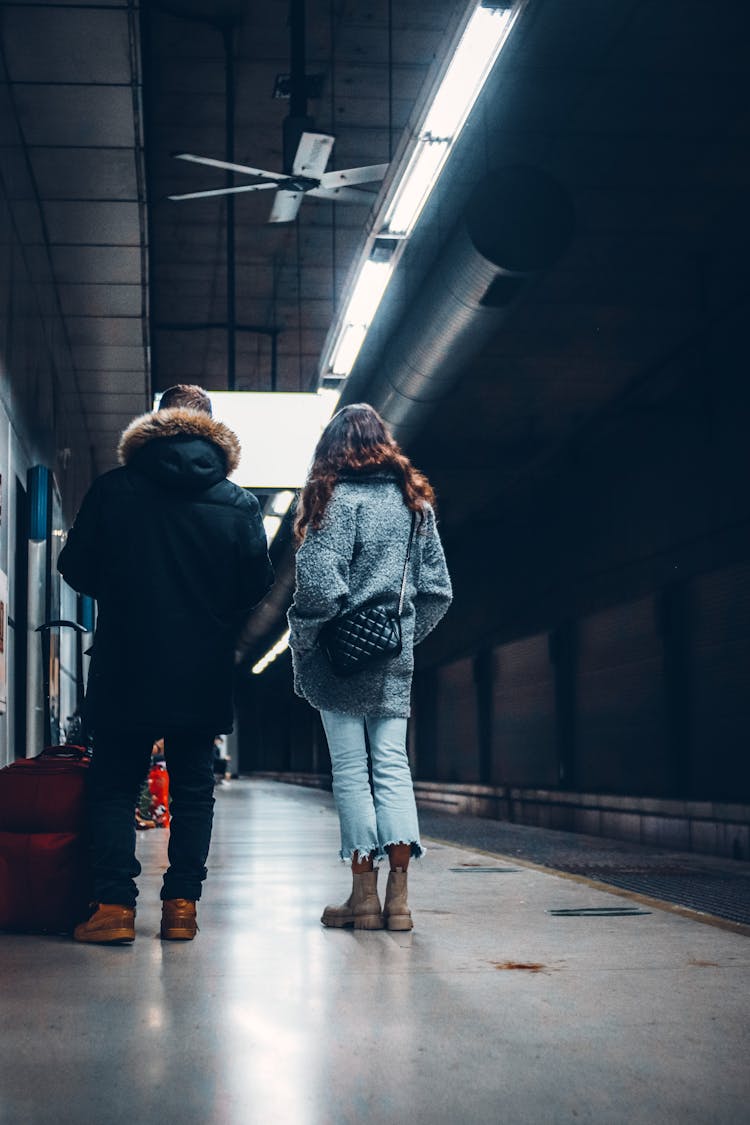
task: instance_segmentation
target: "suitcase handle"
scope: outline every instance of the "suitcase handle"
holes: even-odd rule
[[[45,727],[46,731],[45,740],[51,742],[59,736],[59,732],[53,732],[50,711],[50,633],[53,628],[70,628],[74,630],[76,637],[77,654],[76,661],[76,705],[78,710],[82,710],[84,698],[82,636],[90,630],[78,622],[66,619],[56,619],[41,623],[35,630],[41,636],[42,648],[43,683],[46,706]]]
[[[61,759],[61,760],[70,759],[80,761],[89,758],[89,751],[84,747],[73,745],[63,745],[45,748],[38,756],[38,758],[50,760]]]
[[[64,619],[56,619],[42,624],[36,628],[35,632],[41,632],[48,631],[55,627],[69,627],[81,634],[88,632],[86,627],[77,622]]]

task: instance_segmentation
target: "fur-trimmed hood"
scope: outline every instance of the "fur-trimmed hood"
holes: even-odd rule
[[[236,434],[225,425],[202,412],[184,408],[175,408],[154,411],[134,419],[123,433],[118,448],[118,457],[121,464],[128,466],[136,454],[155,439],[172,438],[197,438],[210,442],[221,451],[226,462],[226,475],[230,475],[239,466],[241,451],[240,443]]]

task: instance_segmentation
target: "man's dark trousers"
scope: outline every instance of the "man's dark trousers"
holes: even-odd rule
[[[164,877],[161,899],[200,899],[211,835],[214,802],[212,769],[214,732],[185,729],[154,732],[96,729],[92,764],[88,774],[88,814],[94,901],[134,907],[138,891],[134,880],[142,871],[135,855],[135,810],[141,787],[148,771],[153,743],[163,733],[171,801],[171,821],[168,851],[169,867]]]

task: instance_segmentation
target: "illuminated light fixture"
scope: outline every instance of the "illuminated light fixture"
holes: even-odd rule
[[[287,500],[283,510],[271,509],[272,514],[283,515],[288,509],[295,494],[288,489],[301,487],[305,480],[316,444],[339,401],[341,389],[321,388],[315,393],[260,392],[244,391],[209,391],[214,418],[234,431],[239,439],[242,451],[240,464],[230,479],[243,488],[282,491]],[[162,395],[158,393],[154,397],[153,409],[158,410]]]
[[[398,191],[386,214],[385,220],[387,233],[393,236],[406,237],[415,224],[438,177],[447,157],[450,145],[450,141],[421,138],[412,155]]]
[[[423,127],[423,133],[455,140],[464,124],[504,43],[514,5],[508,5],[504,8],[480,5],[472,15],[427,113]]]
[[[353,365],[391,277],[393,267],[390,261],[377,261],[368,258],[364,263],[350,297],[342,320],[343,328],[331,361],[331,370],[334,375],[347,376]]]
[[[241,445],[241,461],[229,479],[242,487],[274,491],[299,488],[305,481],[314,449],[321,434],[331,415],[333,402],[330,392],[316,393],[258,392],[244,391],[209,391],[214,420],[225,423],[238,437]],[[161,394],[154,398],[154,410],[158,409]]]
[[[294,491],[284,490],[275,494],[270,503],[270,513],[276,516],[284,516],[290,507],[295,495]]]
[[[263,517],[263,524],[268,545],[270,546],[281,525],[282,517],[278,515],[270,514]]]
[[[295,493],[289,490],[283,490],[276,493],[270,500],[268,513],[263,517],[263,525],[265,530],[268,546],[272,543],[281,526],[282,522],[294,499]]]
[[[342,330],[338,345],[334,353],[331,363],[331,373],[336,376],[346,377],[352,368],[363,343],[369,326],[365,325],[359,325],[345,324]]]
[[[417,136],[417,144],[385,216],[385,229],[390,236],[407,237],[413,229],[439,176],[445,162],[506,40],[512,24],[512,9],[500,9],[479,6],[472,15],[428,110]]]
[[[335,413],[342,392],[340,387],[322,387],[317,390],[317,395],[327,404],[325,409],[329,418]]]
[[[336,324],[323,368],[324,377],[346,378],[350,373],[404,247],[441,173],[447,159],[524,5],[524,0],[514,3],[477,6],[468,21],[454,53],[414,135],[413,147],[403,172],[394,182],[382,222],[371,238],[366,257],[355,280],[351,296]],[[372,258],[374,240],[393,240],[394,250],[388,261],[377,261]]]
[[[280,655],[285,651],[288,646],[289,638],[289,630],[287,630],[277,642],[264,655],[252,668],[252,674],[259,675]]]

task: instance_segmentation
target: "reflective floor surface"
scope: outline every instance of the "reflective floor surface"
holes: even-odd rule
[[[158,887],[166,856],[166,834],[158,829],[138,836],[143,872],[134,947],[83,947],[61,938],[1,935],[0,1123],[4,1124],[257,1125],[402,1125],[610,1123],[743,1123],[750,1119],[749,939],[742,935],[466,848],[434,844],[410,877],[414,933],[328,931],[318,921],[323,904],[347,897],[347,872],[337,859],[338,829],[330,794],[267,782],[231,781],[217,790],[217,814],[206,892],[199,906],[200,936],[190,944],[160,942]],[[576,916],[549,912],[603,909],[618,913]]]

